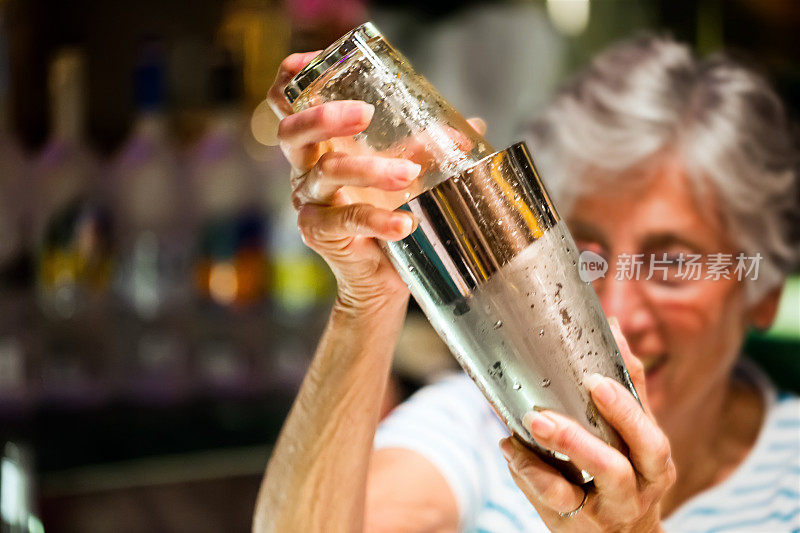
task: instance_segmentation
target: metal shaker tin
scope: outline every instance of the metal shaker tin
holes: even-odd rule
[[[552,409],[575,419],[586,429],[617,449],[625,450],[618,435],[599,414],[583,382],[592,372],[613,377],[638,398],[593,288],[578,276],[578,251],[564,222],[559,218],[524,142],[496,152],[377,31],[370,22],[350,32],[309,63],[286,87],[285,94],[296,111],[331,100],[360,99],[376,106],[369,128],[352,138],[332,140],[335,150],[412,159],[422,165],[421,177],[406,191],[361,198],[380,207],[409,210],[421,221],[416,231],[401,241],[380,243],[433,326],[513,434],[577,483],[591,481],[591,474],[574,468],[568,457],[540,446],[522,424],[522,415],[531,410]]]

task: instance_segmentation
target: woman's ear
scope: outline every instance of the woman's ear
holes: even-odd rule
[[[776,316],[780,299],[783,289],[783,283],[768,293],[750,309],[749,314],[750,323],[756,328],[761,331],[766,331],[772,324]]]

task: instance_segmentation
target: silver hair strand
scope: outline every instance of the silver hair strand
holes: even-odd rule
[[[694,57],[689,48],[667,37],[647,35],[624,41],[600,55],[558,93],[550,106],[524,130],[540,171],[563,216],[568,214],[577,198],[609,183],[668,148],[675,149],[682,158],[689,177],[698,194],[711,194],[719,199],[722,219],[734,243],[749,255],[762,254],[758,279],[747,282],[748,301],[756,302],[797,267],[800,256],[800,194],[798,152],[784,106],[764,78],[721,53],[702,60]]]

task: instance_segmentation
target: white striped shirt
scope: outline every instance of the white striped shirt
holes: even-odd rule
[[[375,441],[375,448],[398,447],[417,452],[434,464],[446,479],[456,497],[462,531],[492,533],[549,531],[533,507],[513,481],[498,446],[498,441],[508,435],[508,431],[467,375],[457,374],[422,389],[394,411],[379,427]],[[800,532],[800,400],[797,396],[777,392],[766,376],[751,363],[743,361],[737,372],[761,390],[767,410],[757,441],[747,457],[725,481],[691,498],[662,522],[666,532],[755,532],[759,533]]]

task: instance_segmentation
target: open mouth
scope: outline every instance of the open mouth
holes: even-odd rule
[[[666,355],[660,355],[643,361],[644,370],[646,374],[652,374],[663,366],[667,359]]]

